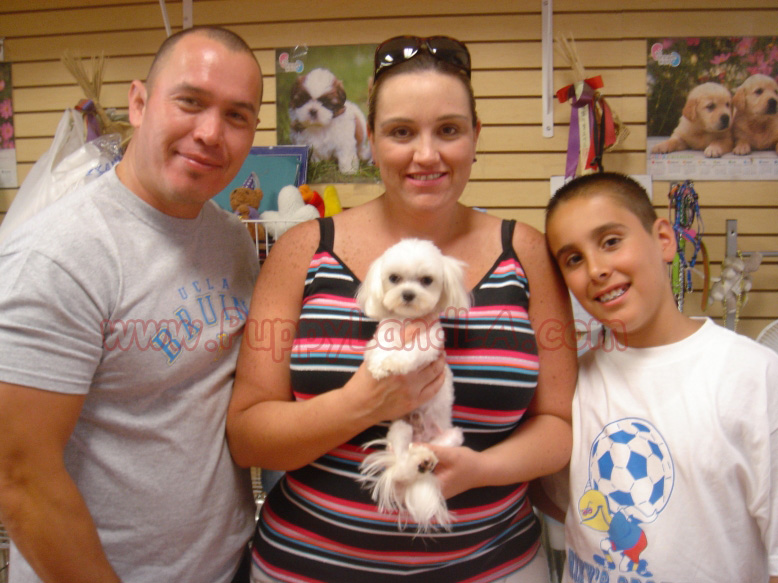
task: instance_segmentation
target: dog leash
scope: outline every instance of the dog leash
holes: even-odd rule
[[[707,250],[702,240],[704,227],[700,211],[698,196],[691,180],[680,183],[673,183],[668,194],[670,219],[672,224],[677,246],[677,251],[672,262],[672,288],[679,310],[683,311],[685,294],[693,291],[692,272],[697,263],[698,255],[702,259],[703,271],[702,309],[707,308],[709,285],[709,263]]]

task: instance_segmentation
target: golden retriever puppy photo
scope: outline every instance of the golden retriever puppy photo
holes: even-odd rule
[[[706,82],[695,87],[689,92],[678,124],[669,138],[653,147],[651,153],[668,153],[681,150],[703,150],[706,157],[717,158],[733,150],[733,139],[731,131],[732,113],[732,96],[729,90],[718,83]]]
[[[753,150],[768,150],[775,149],[778,153],[778,83],[772,77],[762,74],[756,74],[747,78],[735,92],[733,99],[735,114],[733,125],[735,144],[733,153],[739,155],[747,155]]]

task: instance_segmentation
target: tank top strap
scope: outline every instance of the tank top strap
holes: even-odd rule
[[[513,235],[516,223],[516,219],[510,220],[503,220],[501,225],[502,239],[502,246],[503,254],[514,254],[513,243]]]
[[[320,239],[319,248],[328,251],[333,252],[334,238],[334,224],[332,216],[317,219],[319,223],[320,231]]]

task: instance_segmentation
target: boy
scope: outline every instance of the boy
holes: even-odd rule
[[[569,477],[569,500],[565,527],[567,556],[564,582],[634,583],[778,582],[778,502],[774,488],[778,480],[778,411],[778,355],[751,340],[720,327],[707,318],[689,318],[677,310],[666,265],[677,251],[673,229],[666,219],[658,218],[642,186],[628,177],[611,172],[581,176],[562,187],[547,206],[546,239],[568,286],[584,308],[607,328],[610,337],[582,357],[573,409],[574,442]]]

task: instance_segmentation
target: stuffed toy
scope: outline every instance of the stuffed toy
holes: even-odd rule
[[[325,208],[325,212],[324,216],[327,217],[332,216],[342,211],[342,207],[336,188],[332,185],[328,185],[324,190],[323,200]]]
[[[298,187],[305,203],[316,207],[321,217],[325,217],[325,204],[318,192],[310,188],[306,183]]]
[[[258,210],[263,196],[263,192],[260,187],[259,183],[259,179],[256,173],[252,172],[242,186],[234,189],[230,195],[230,205],[234,213],[244,220],[258,220],[260,217]],[[265,230],[261,223],[248,223],[247,227],[253,240],[264,239],[265,235]]]
[[[763,258],[761,253],[755,252],[745,259],[738,257],[724,259],[722,265],[721,278],[713,283],[710,292],[709,305],[721,300],[727,313],[737,313],[745,304],[747,300],[747,294],[753,287],[751,274],[759,268]]]
[[[295,185],[289,185],[282,188],[278,194],[278,211],[270,210],[261,213],[261,219],[268,222],[265,223],[268,233],[276,241],[280,236],[297,223],[321,217],[316,207],[305,203],[301,192]]]

